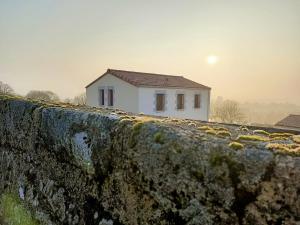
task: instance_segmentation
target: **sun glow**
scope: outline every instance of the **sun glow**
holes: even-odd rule
[[[219,58],[218,57],[214,55],[211,55],[207,57],[207,63],[211,65],[212,65],[216,64],[219,60]]]

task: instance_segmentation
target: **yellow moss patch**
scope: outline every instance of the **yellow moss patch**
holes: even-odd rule
[[[266,146],[267,149],[276,149],[288,151],[289,149],[285,144],[275,143],[268,143]]]
[[[300,145],[294,144],[288,144],[274,143],[270,143],[266,145],[266,148],[270,150],[278,150],[282,152],[289,153],[295,155],[300,155]]]
[[[286,137],[273,137],[269,140],[275,141],[278,140],[288,140],[288,138]]]
[[[208,133],[206,134],[217,135],[217,132],[216,131],[212,129],[209,129],[204,132]]]
[[[238,142],[231,142],[231,144],[230,142],[228,146],[233,149],[238,150],[245,148],[244,147],[244,145]]]
[[[253,133],[258,135],[262,135],[269,136],[270,133],[264,130],[254,130]]]
[[[270,136],[271,138],[278,137],[290,137],[294,135],[295,134],[287,133],[271,133]]]
[[[220,130],[222,131],[217,131],[217,135],[223,137],[230,137],[231,135],[232,134],[228,131]]]
[[[214,130],[221,131],[229,131],[227,128],[223,127],[214,127]]]
[[[241,135],[239,136],[238,136],[237,140],[244,141],[262,141],[266,142],[264,141],[269,141],[269,139],[261,136],[255,135]]]
[[[1,200],[1,206],[2,214],[3,218],[2,219],[5,224],[14,225],[38,225],[38,222],[33,218],[29,212],[25,207],[20,201],[18,197],[10,193],[6,193],[2,195]]]
[[[300,144],[300,135],[294,135],[292,138],[295,143],[296,141],[296,143]]]
[[[204,130],[212,130],[212,128],[208,126],[202,126],[197,129]]]

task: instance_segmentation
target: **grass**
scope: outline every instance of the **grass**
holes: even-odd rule
[[[239,135],[237,139],[237,140],[244,141],[262,141],[264,142],[269,141],[269,138],[264,137],[256,135]]]
[[[231,142],[231,144],[230,142],[228,146],[233,149],[235,150],[239,150],[244,148],[244,145],[238,142]]]
[[[13,225],[38,225],[38,222],[34,219],[30,213],[21,202],[19,198],[15,195],[11,193],[4,193],[1,198],[1,210],[2,208],[3,218],[4,224]]]

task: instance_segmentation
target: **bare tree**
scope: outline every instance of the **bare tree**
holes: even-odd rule
[[[54,93],[50,91],[33,90],[31,91],[29,91],[25,97],[28,98],[37,99],[37,100],[54,101],[58,101],[60,100],[57,94]]]
[[[217,101],[213,104],[212,105],[212,119],[218,121],[228,123],[236,123],[243,122],[243,121],[245,117],[241,110],[239,105],[237,102],[230,100],[226,100],[224,101]]]
[[[14,90],[7,84],[0,81],[0,94],[14,94]]]
[[[86,105],[86,95],[87,94],[83,93],[79,95],[74,97],[73,102],[75,104],[82,105]]]

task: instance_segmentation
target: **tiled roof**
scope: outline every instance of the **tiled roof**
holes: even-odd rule
[[[275,124],[276,126],[291,127],[296,128],[300,128],[300,115],[290,115],[288,116],[277,123]]]
[[[191,80],[187,79],[182,76],[167,75],[151,73],[138,72],[121,70],[109,69],[108,68],[107,72],[94,81],[85,87],[87,88],[88,87],[101,78],[101,77],[107,75],[105,74],[110,74],[115,76],[135,86],[154,87],[160,87],[193,88],[198,88],[211,89],[211,88],[198,83]]]

